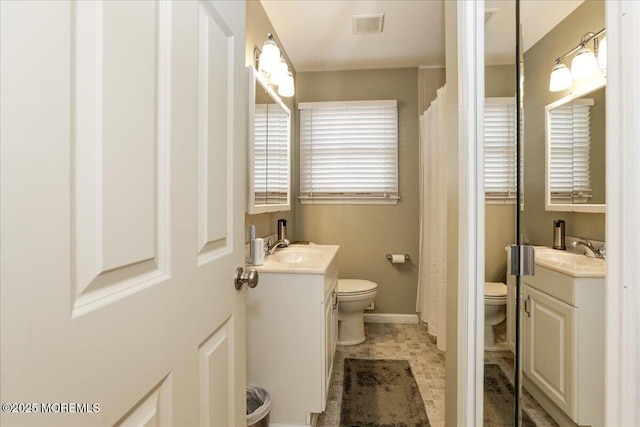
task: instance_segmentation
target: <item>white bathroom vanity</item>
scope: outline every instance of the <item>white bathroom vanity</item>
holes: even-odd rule
[[[604,335],[605,261],[588,257],[571,251],[560,251],[545,247],[536,247],[536,264],[535,275],[522,277],[521,304],[521,327],[523,386],[561,426],[585,425],[604,426]],[[515,276],[508,276],[509,302],[515,298]],[[509,322],[508,341],[513,347],[513,322]]]
[[[270,426],[310,426],[312,413],[321,413],[325,410],[337,341],[338,314],[337,299],[338,268],[336,255],[340,246],[326,245],[292,245],[266,257],[264,265],[255,268],[259,275],[258,286],[247,293],[247,384],[265,388],[271,396]]]

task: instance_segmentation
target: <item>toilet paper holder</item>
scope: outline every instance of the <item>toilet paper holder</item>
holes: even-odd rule
[[[388,253],[386,255],[386,259],[391,260],[392,260],[393,257],[392,254]],[[404,256],[405,260],[409,260],[411,259],[409,254],[404,254]]]

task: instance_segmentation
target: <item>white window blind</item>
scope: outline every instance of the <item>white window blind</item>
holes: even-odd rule
[[[484,123],[484,165],[485,199],[489,202],[505,201],[515,202],[516,194],[516,119],[515,98],[486,98],[485,102]]]
[[[398,150],[397,101],[393,100],[367,101],[300,103],[300,199],[302,203],[398,203]]]
[[[590,113],[591,107],[594,103],[593,99],[579,99],[570,104],[564,105],[549,111],[549,135],[550,139],[549,168],[551,200],[563,201],[586,202],[592,195],[590,172],[590,148],[591,144],[590,127]]]
[[[256,104],[254,119],[254,181],[255,203],[260,205],[269,204],[278,204],[287,203],[288,193],[289,167],[288,148],[289,139],[288,126],[288,116],[278,104]]]

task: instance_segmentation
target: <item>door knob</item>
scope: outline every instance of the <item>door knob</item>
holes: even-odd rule
[[[250,288],[254,288],[257,286],[259,277],[258,272],[254,269],[249,270],[248,272],[244,272],[243,267],[238,267],[236,271],[235,280],[234,279],[236,289],[239,290],[243,287],[241,286],[246,283]]]

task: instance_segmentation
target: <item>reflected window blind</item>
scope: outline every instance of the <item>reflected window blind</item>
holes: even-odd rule
[[[590,175],[590,148],[591,144],[590,127],[590,111],[593,104],[593,99],[579,99],[570,104],[553,109],[549,113],[550,158],[549,165],[550,169],[549,174],[551,196],[552,200],[586,202],[592,195]]]
[[[254,120],[254,183],[256,204],[269,204],[286,203],[288,186],[288,115],[276,104],[256,104]]]
[[[516,121],[515,98],[486,98],[485,102],[484,123],[484,165],[485,199],[489,201],[515,201],[516,195]]]
[[[300,199],[302,203],[398,203],[398,148],[397,101],[392,100],[379,101],[324,102],[316,103],[300,103]]]

